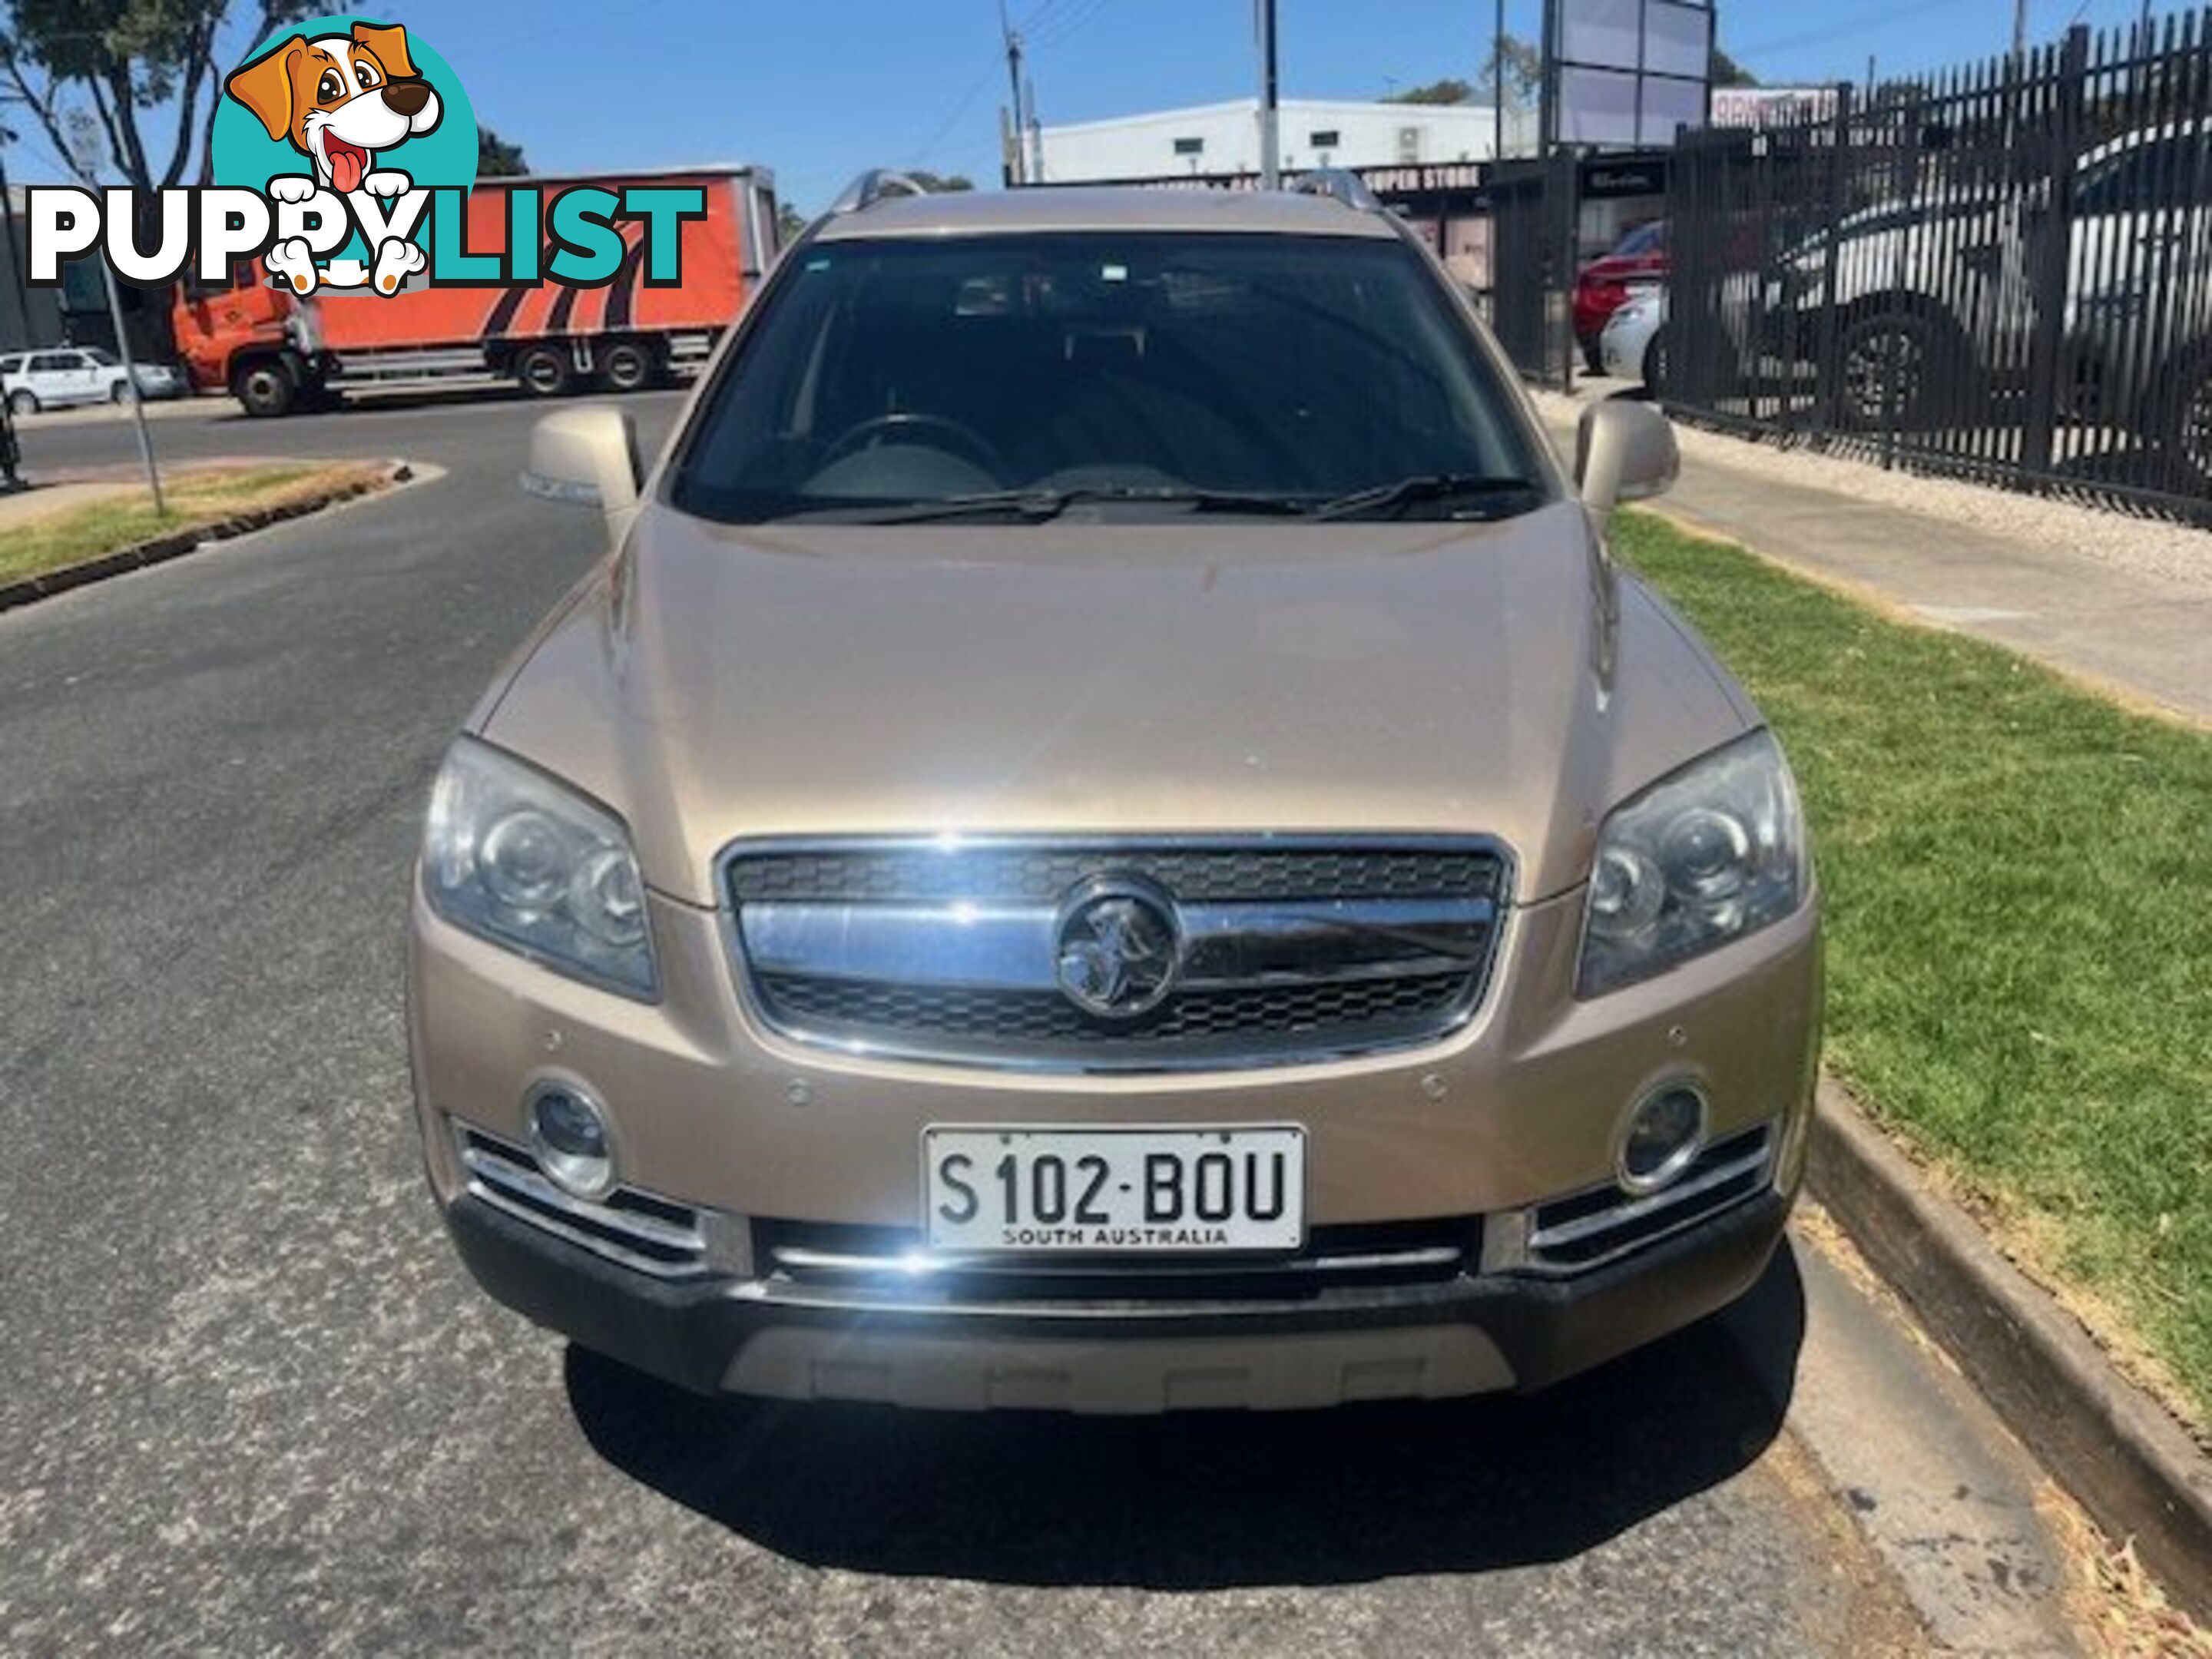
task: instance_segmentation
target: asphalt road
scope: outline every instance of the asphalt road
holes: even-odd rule
[[[1784,1420],[1806,1339],[1805,1274],[1788,1255],[1744,1311],[1540,1398],[1279,1419],[960,1419],[696,1402],[627,1377],[495,1307],[464,1279],[426,1199],[408,1103],[399,949],[406,874],[426,785],[444,742],[504,656],[596,552],[596,518],[522,499],[514,486],[530,407],[486,401],[257,422],[192,414],[159,423],[163,453],[400,454],[446,467],[442,478],[0,617],[0,1650],[803,1652],[1778,1653],[1910,1651],[1919,1640],[1896,1583]],[[128,428],[100,422],[26,429],[28,470],[131,459]],[[677,405],[662,395],[629,403],[657,442]]]

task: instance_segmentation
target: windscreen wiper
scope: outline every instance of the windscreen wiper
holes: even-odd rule
[[[1178,487],[1140,488],[1083,486],[1063,489],[1025,489],[972,493],[884,507],[799,515],[809,519],[834,517],[839,522],[872,525],[904,525],[975,518],[1002,518],[1016,522],[1039,523],[1055,519],[1075,506],[1092,503],[1156,505],[1188,508],[1192,512],[1247,513],[1285,516],[1304,516],[1312,509],[1311,498],[1255,492],[1222,491]]]
[[[1346,519],[1402,508],[1418,503],[1467,499],[1482,499],[1536,492],[1542,488],[1537,481],[1516,476],[1452,473],[1416,474],[1392,482],[1340,495],[1310,507],[1310,517],[1322,520]]]

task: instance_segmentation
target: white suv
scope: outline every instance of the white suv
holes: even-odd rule
[[[184,396],[186,386],[173,368],[137,363],[128,370],[114,355],[103,349],[70,347],[0,356],[0,387],[13,414],[31,415],[43,409],[89,403],[127,401],[133,383],[143,398],[160,398]]]
[[[1929,416],[1928,401],[1964,371],[2024,374],[2036,312],[2033,289],[2048,193],[2042,187],[2020,193],[1951,190],[1914,199],[1879,202],[1844,219],[1838,228],[1835,275],[1844,421],[1872,428],[1897,416],[1911,426]],[[2212,240],[2212,161],[2203,149],[2198,122],[2137,130],[2087,151],[2075,173],[2063,324],[2071,352],[2081,362],[2070,398],[2124,406],[2160,390],[2142,381],[2144,368],[2205,374],[2201,353],[2174,363],[2175,349],[2205,337],[2212,302],[2188,273],[2200,270]],[[1809,357],[1827,304],[1828,235],[1820,232],[1797,245],[1765,290],[1767,313],[1782,356]],[[2116,379],[2113,374],[2142,352],[2094,349],[2129,307],[2153,313],[2143,324],[2162,349]]]

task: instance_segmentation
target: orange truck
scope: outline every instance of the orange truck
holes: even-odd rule
[[[180,284],[173,317],[177,352],[197,387],[228,386],[251,415],[270,416],[327,404],[345,390],[375,386],[414,388],[512,383],[540,398],[585,388],[628,392],[696,372],[772,264],[777,246],[777,207],[772,175],[762,169],[723,167],[639,173],[482,179],[467,198],[465,247],[473,253],[504,251],[512,188],[536,187],[550,197],[577,185],[614,190],[703,186],[707,215],[682,222],[681,286],[647,283],[641,222],[619,222],[628,251],[613,283],[580,289],[545,280],[483,287],[423,286],[386,296],[352,291],[300,297],[256,260],[235,264],[228,284]]]

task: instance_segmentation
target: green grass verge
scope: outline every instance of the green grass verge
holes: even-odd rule
[[[1763,706],[1786,746],[1807,800],[1828,908],[1828,1066],[1855,1093],[1997,1212],[2000,1228],[2055,1276],[2119,1317],[2121,1346],[2146,1349],[2200,1429],[2212,1419],[2212,736],[2130,712],[1994,645],[1900,623],[1731,547],[1690,537],[1647,515],[1624,514],[1614,531],[1617,552],[1691,618]]]
[[[310,492],[325,483],[368,471],[356,465],[304,465],[180,472],[165,481],[166,513],[156,517],[142,489],[33,520],[0,538],[0,583],[44,574],[94,559],[138,543],[218,521],[250,508],[276,505]]]

